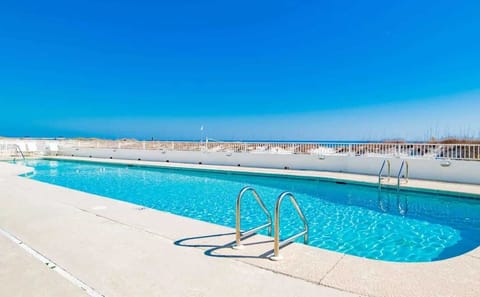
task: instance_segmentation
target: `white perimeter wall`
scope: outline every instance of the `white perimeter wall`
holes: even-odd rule
[[[188,151],[135,150],[131,149],[94,149],[84,148],[80,149],[63,149],[57,154],[67,156],[122,159],[152,161],[166,161],[180,163],[198,163],[214,165],[226,165],[252,167],[277,168],[286,168],[300,170],[312,170],[355,173],[377,175],[383,161],[384,157],[350,156],[325,156],[320,157],[316,155],[252,153],[199,152]],[[480,184],[480,161],[461,161],[451,160],[448,168],[440,165],[445,160],[425,159],[413,159],[408,159],[411,178],[467,183]],[[402,159],[396,158],[390,158],[392,167],[392,177],[397,175]]]

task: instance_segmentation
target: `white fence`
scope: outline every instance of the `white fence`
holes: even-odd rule
[[[22,156],[29,157],[37,157],[37,156],[53,154],[58,152],[58,146],[59,142],[55,140],[39,139],[0,139],[0,159],[16,159],[24,157]]]
[[[152,161],[253,167],[274,168],[286,168],[302,170],[315,170],[376,175],[384,159],[390,159],[393,173],[398,171],[402,160],[409,159],[411,178],[467,183],[480,184],[480,162],[480,144],[445,144],[423,143],[293,143],[267,142],[185,142],[157,141],[70,139],[55,140],[9,139],[0,139],[0,157],[7,158],[22,158],[16,147],[21,149],[26,157],[49,155]],[[445,163],[445,159],[452,160]]]
[[[4,159],[14,157],[18,155],[20,155],[20,153],[17,146],[13,144],[4,143],[0,143],[0,159]]]
[[[64,140],[59,142],[60,149],[83,148],[128,149],[175,151],[196,151],[215,152],[236,153],[271,154],[298,154],[348,156],[366,156],[435,159],[468,160],[480,161],[480,144],[451,144],[429,143],[332,143],[328,142],[318,143],[300,143],[268,142],[222,142],[214,141],[196,142],[166,141],[106,140]]]
[[[323,142],[313,143],[259,142],[221,142],[208,140],[203,142],[165,141],[110,140],[90,139],[63,139],[59,140],[37,139],[6,139],[0,141],[0,156],[18,155],[20,150],[27,156],[55,154],[64,150],[88,148],[121,149],[177,151],[223,152],[227,154],[236,153],[269,154],[297,154],[327,156],[351,156],[388,157],[432,159],[469,160],[480,161],[480,143],[474,144],[408,143],[343,143]]]

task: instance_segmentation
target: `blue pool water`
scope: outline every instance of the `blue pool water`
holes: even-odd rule
[[[419,262],[440,260],[462,254],[475,248],[480,244],[480,200],[402,191],[398,194],[394,191],[383,190],[379,193],[378,188],[321,181],[239,174],[204,172],[189,170],[151,168],[64,161],[36,160],[28,162],[36,171],[32,178],[41,181],[108,197],[184,216],[230,227],[235,227],[235,200],[240,189],[247,185],[254,186],[271,212],[279,194],[284,191],[293,191],[310,225],[310,240],[309,245],[367,258],[403,262]],[[286,237],[302,229],[302,225],[292,207],[287,202],[282,207],[281,216],[282,237]],[[264,222],[264,216],[253,199],[244,199],[242,203],[243,220],[241,225],[246,229]]]

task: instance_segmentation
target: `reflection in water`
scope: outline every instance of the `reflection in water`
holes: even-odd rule
[[[386,213],[389,212],[390,208],[390,193],[386,193],[379,190],[378,193],[378,207],[381,211]]]
[[[392,193],[388,192],[382,192],[380,189],[378,192],[378,197],[377,201],[378,209],[385,213],[390,213],[391,207],[392,197]],[[397,210],[399,215],[404,216],[406,216],[408,212],[408,194],[403,193],[403,194],[398,193],[394,194],[396,197],[395,201],[396,205],[396,212]],[[396,213],[394,212],[393,214],[398,214]]]
[[[406,216],[408,211],[408,196],[407,194],[401,195],[398,192],[397,195],[397,207],[398,211],[401,216]]]

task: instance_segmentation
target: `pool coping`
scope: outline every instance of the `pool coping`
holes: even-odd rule
[[[84,211],[135,226],[147,232],[173,232],[168,234],[178,246],[190,246],[200,249],[204,249],[207,257],[207,246],[221,246],[224,254],[241,262],[324,286],[331,287],[347,292],[369,296],[480,296],[480,280],[477,276],[480,272],[480,247],[459,256],[435,262],[411,263],[388,262],[367,259],[294,243],[282,250],[286,260],[278,262],[263,259],[245,257],[237,259],[238,253],[231,249],[225,248],[225,244],[233,240],[233,229],[203,222],[155,210],[147,209],[143,214],[164,222],[171,222],[178,221],[188,225],[188,232],[197,228],[202,230],[197,239],[177,234],[167,228],[158,226],[150,220],[143,221],[137,215],[133,218],[125,214],[134,208],[138,211],[138,205],[124,202],[105,197],[94,199],[95,195],[89,194],[38,182],[33,180],[25,179],[26,181],[41,185],[40,187],[68,193],[76,193],[82,197],[75,201],[66,196],[61,198],[63,203],[67,203],[81,207]],[[271,246],[271,238],[256,236],[247,240],[246,244],[252,244],[252,248],[248,249],[248,254],[256,255],[266,249],[265,243],[256,245],[255,241],[266,242],[266,246]],[[207,234],[217,234],[221,232],[230,234],[229,238],[209,238]],[[18,166],[17,170],[10,175],[16,175],[27,172],[32,170],[22,166]],[[108,211],[91,208],[99,202],[108,206]],[[181,244],[186,240],[193,240],[195,244],[189,245]],[[113,160],[118,164],[125,164],[125,161]],[[129,161],[133,165],[139,165],[138,161]],[[178,168],[185,165],[174,166]]]

